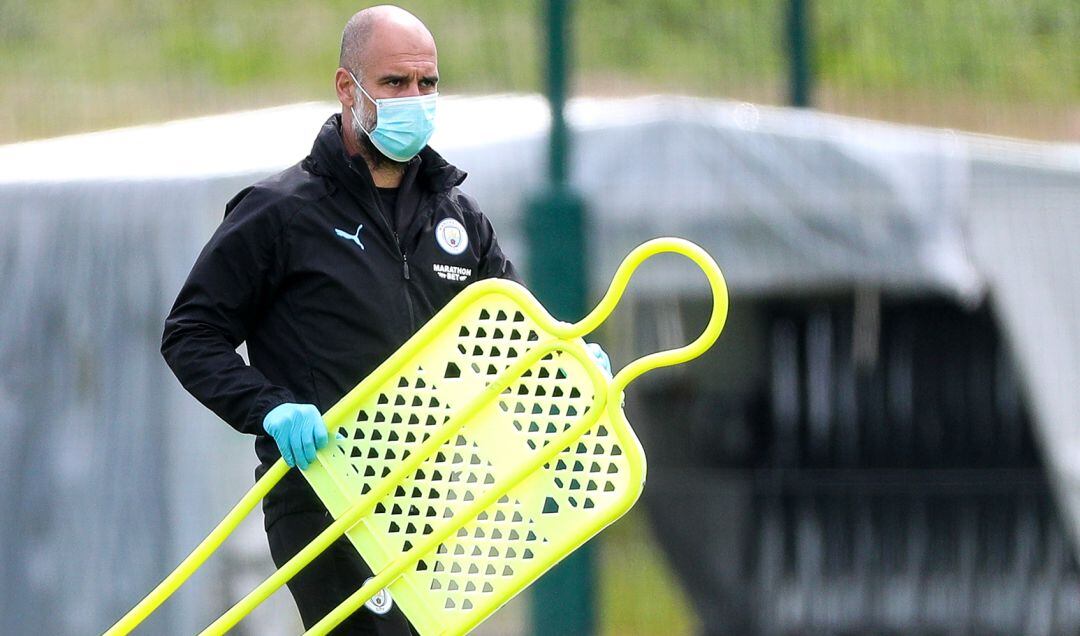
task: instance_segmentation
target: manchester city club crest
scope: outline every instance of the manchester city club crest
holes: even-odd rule
[[[388,589],[383,588],[364,604],[367,609],[376,614],[380,615],[384,615],[392,609],[393,605],[393,600]],[[369,581],[374,577],[370,577],[365,582]]]
[[[468,244],[468,238],[464,226],[457,219],[447,218],[438,223],[435,232],[436,241],[443,250],[449,254],[454,255],[461,254],[466,248]]]

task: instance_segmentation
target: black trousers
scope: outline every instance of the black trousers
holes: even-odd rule
[[[287,583],[299,610],[305,629],[310,628],[361,586],[373,574],[348,539],[342,536]],[[302,512],[281,516],[267,529],[268,541],[273,561],[280,568],[333,522],[328,512]],[[417,634],[395,603],[390,612],[380,615],[363,606],[334,630],[331,634],[354,636],[409,636]]]

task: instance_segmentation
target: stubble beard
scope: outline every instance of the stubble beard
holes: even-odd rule
[[[404,169],[405,163],[394,160],[383,154],[371,141],[364,129],[373,130],[376,124],[374,115],[370,115],[361,110],[361,114],[365,119],[363,128],[355,115],[352,119],[352,132],[362,155],[372,171],[388,168],[400,170]],[[357,94],[357,103],[363,103]]]

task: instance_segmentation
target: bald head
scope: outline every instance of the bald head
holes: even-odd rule
[[[364,153],[378,184],[379,171],[387,162],[372,145],[365,132],[377,125],[377,108],[375,100],[422,96],[437,93],[439,80],[435,42],[431,33],[417,17],[399,7],[380,5],[360,11],[349,20],[343,32],[338,70],[335,74],[335,89],[342,108],[342,130],[347,153]]]
[[[360,11],[353,15],[346,25],[342,37],[339,59],[339,66],[353,71],[358,74],[363,72],[374,48],[391,49],[397,52],[410,49],[417,53],[429,52],[434,55],[435,45],[433,36],[424,24],[414,15],[399,7],[391,5],[378,5]]]

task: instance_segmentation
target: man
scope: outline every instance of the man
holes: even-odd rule
[[[342,109],[323,124],[308,158],[280,173],[245,189],[226,205],[225,219],[200,254],[166,321],[161,352],[186,389],[240,432],[254,434],[260,477],[279,457],[305,470],[329,439],[321,415],[380,364],[468,283],[490,276],[518,280],[514,267],[499,247],[493,228],[474,202],[457,188],[466,176],[425,144],[431,136],[439,76],[434,38],[417,17],[395,6],[376,6],[353,15],[344,30],[334,86]],[[280,567],[333,521],[298,471],[290,471],[264,501],[265,526],[273,559]],[[312,626],[373,575],[344,537],[288,583],[306,628]],[[397,607],[384,599],[357,612],[334,633],[410,634],[410,625]],[[447,265],[469,274],[463,281],[446,280],[435,272]],[[234,351],[246,340],[251,366]]]

